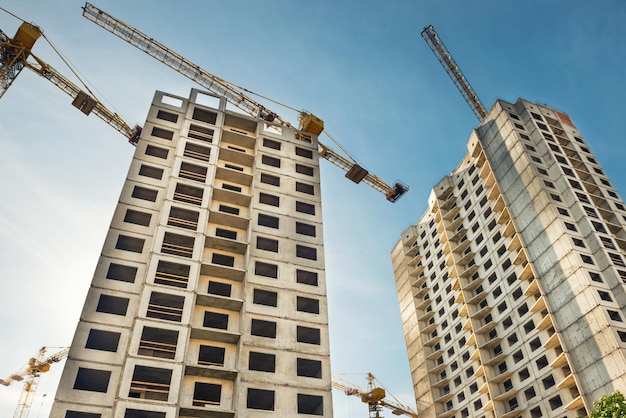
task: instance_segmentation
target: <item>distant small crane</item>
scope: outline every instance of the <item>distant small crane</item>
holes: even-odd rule
[[[372,373],[367,373],[367,389],[364,391],[356,385],[346,382],[335,376],[332,379],[332,387],[342,391],[347,395],[360,397],[362,402],[368,404],[369,414],[369,418],[381,418],[380,412],[384,407],[390,409],[393,415],[404,415],[414,418],[418,418],[418,414],[406,406],[398,402],[394,396],[394,401],[386,399],[387,392],[377,380]],[[375,382],[378,382],[378,386],[375,386]]]
[[[15,381],[19,382],[24,380],[24,384],[16,410],[14,414],[14,418],[27,418],[41,375],[50,370],[51,364],[59,362],[67,357],[69,352],[69,347],[64,348],[51,356],[46,356],[46,347],[42,347],[28,362],[21,370],[11,375],[5,379],[0,379],[0,385],[8,386]]]

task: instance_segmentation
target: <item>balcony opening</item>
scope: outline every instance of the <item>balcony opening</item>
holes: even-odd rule
[[[174,359],[175,357],[178,339],[178,331],[157,328],[149,327],[144,327],[142,333],[137,354],[141,355],[159,358]]]
[[[172,370],[145,366],[136,365],[133,374],[128,397],[133,398],[145,399],[163,401],[167,401],[169,393],[171,378],[172,374]]]

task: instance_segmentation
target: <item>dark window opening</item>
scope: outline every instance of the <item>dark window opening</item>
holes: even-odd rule
[[[225,162],[224,167],[227,168],[238,171],[243,172],[244,170],[244,168],[240,166],[235,165],[227,163],[226,164]]]
[[[134,186],[133,191],[131,197],[135,198],[148,201],[155,202],[157,198],[158,192],[157,190],[150,189],[138,186]]]
[[[549,402],[551,409],[554,410],[562,406],[563,404],[561,399],[560,396],[556,396],[556,397],[550,399]]]
[[[210,280],[208,286],[208,293],[211,294],[227,297],[230,297],[232,288],[231,284]]]
[[[259,202],[265,204],[266,204],[277,207],[279,206],[280,198],[277,196],[272,195],[264,193],[260,193],[259,198]]]
[[[277,292],[273,292],[259,289],[254,289],[253,296],[253,303],[256,304],[275,307],[277,306]]]
[[[259,249],[274,252],[278,252],[278,240],[271,239],[263,237],[257,237],[256,248]]]
[[[315,175],[314,174],[314,170],[313,167],[308,166],[300,164],[296,164],[295,169],[297,173],[306,175],[311,176]]]
[[[234,215],[239,215],[240,211],[240,209],[238,208],[220,204],[218,208],[218,211]]]
[[[124,219],[124,222],[144,226],[149,226],[151,218],[151,214],[130,209],[127,209]]]
[[[217,113],[196,107],[193,111],[192,118],[192,119],[207,123],[209,123],[215,125],[217,118]]]
[[[113,314],[123,316],[127,315],[126,314],[129,302],[130,299],[102,294],[101,293],[96,310],[98,312]]]
[[[263,146],[269,148],[279,150],[281,149],[281,143],[277,141],[272,140],[267,138],[263,138]]]
[[[261,183],[269,184],[272,185],[276,186],[280,186],[280,179],[279,177],[270,175],[265,173],[261,173],[260,179]]]
[[[249,370],[275,373],[275,368],[276,357],[274,354],[270,354],[250,351],[249,356]]]
[[[166,418],[166,413],[164,412],[149,411],[132,409],[126,409],[125,413],[124,418]]]
[[[228,320],[229,318],[227,314],[224,314],[215,312],[205,311],[203,323],[203,326],[208,328],[221,329],[226,330],[228,327]]]
[[[192,405],[202,407],[208,405],[219,405],[221,397],[221,385],[217,384],[206,383],[200,382],[195,382],[193,398]]]
[[[71,410],[67,410],[65,415],[64,418],[101,418],[101,414],[97,413],[91,413],[76,411]]]
[[[274,409],[275,392],[274,391],[258,389],[248,388],[247,392],[247,396],[246,407],[249,409],[268,410],[273,411]]]
[[[315,299],[298,296],[297,299],[297,310],[303,312],[319,314],[320,308],[319,300]]]
[[[160,180],[162,178],[164,171],[163,169],[146,165],[142,164],[139,171],[139,175],[156,179]]]
[[[323,397],[314,395],[298,394],[298,413],[301,414],[317,415],[321,416],[324,414],[323,407]]]
[[[137,267],[130,266],[111,263],[107,272],[106,277],[108,279],[113,280],[130,283],[134,283],[137,272]]]
[[[262,155],[261,161],[262,163],[263,164],[279,168],[281,167],[281,161],[279,158],[271,157],[267,155]]]
[[[172,140],[173,138],[174,132],[169,130],[157,127],[153,127],[151,134],[152,136],[168,140]]]
[[[296,191],[299,192],[311,195],[315,194],[313,185],[297,182],[296,183]]]
[[[158,147],[151,145],[147,145],[146,149],[145,154],[148,155],[163,159],[167,159],[169,151],[169,150],[164,148]]]
[[[279,227],[279,218],[277,217],[272,216],[260,213],[258,216],[258,225],[278,229]]]
[[[300,376],[316,378],[322,378],[322,362],[318,360],[312,360],[308,359],[298,358],[297,361],[297,375]]]
[[[315,215],[315,205],[302,202],[296,201],[296,211],[302,213],[313,215]]]
[[[305,224],[307,223],[296,222],[296,233],[299,234],[309,236],[316,237],[316,229],[315,225]]]
[[[316,328],[312,328],[301,326],[297,326],[297,342],[300,342],[310,344],[321,345],[321,334],[320,329]]]
[[[315,286],[318,286],[318,274],[317,272],[313,272],[301,270],[296,270],[296,282],[298,283]]]
[[[301,245],[296,244],[296,255],[297,257],[311,260],[317,260],[317,250],[316,248],[308,247]]]
[[[234,267],[234,263],[235,259],[233,256],[224,255],[224,254],[223,254],[216,253],[212,254],[212,262],[213,264],[225,266],[230,267]]]
[[[144,244],[144,239],[137,238],[123,235],[119,235],[115,248],[120,250],[138,253],[142,253]]]
[[[200,345],[198,360],[198,364],[204,365],[223,366],[225,357],[225,348],[223,347]]]
[[[240,193],[242,192],[242,187],[237,186],[225,183],[223,183],[221,187],[223,189],[232,191]]]
[[[296,155],[302,157],[306,158],[311,159],[313,158],[313,154],[312,150],[300,148],[301,147],[296,147],[295,149]]]
[[[79,367],[73,388],[72,389],[96,392],[107,393],[109,381],[110,379],[111,371],[85,368]]]
[[[252,319],[251,326],[251,334],[257,336],[265,337],[270,338],[276,338],[276,322],[267,321],[256,319]]]
[[[256,261],[255,264],[255,275],[264,276],[262,277],[278,278],[278,266],[273,264]]]
[[[156,118],[167,121],[171,122],[176,123],[178,119],[178,115],[173,113],[167,112],[163,110],[158,110],[156,117]]]
[[[94,329],[90,329],[87,339],[86,343],[85,348],[104,351],[115,352],[117,351],[118,346],[121,333],[107,331]]]

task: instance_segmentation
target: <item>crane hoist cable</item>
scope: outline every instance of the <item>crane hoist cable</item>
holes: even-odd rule
[[[4,8],[0,6],[0,10],[1,10],[15,18],[23,22],[27,22],[26,21],[13,13]]]
[[[97,97],[82,79],[69,62],[60,52],[43,32],[41,34],[55,52],[61,59],[70,70],[76,77],[87,91],[91,94],[92,97],[97,98]]]
[[[291,123],[245,94],[246,91],[214,75],[142,32],[87,2],[83,8],[83,17],[92,22],[198,84],[213,94],[223,98],[231,104],[253,117],[264,120],[275,125],[293,128]],[[364,168],[324,145],[318,140],[318,151],[319,155],[344,171],[347,178],[357,184],[361,181],[385,195],[386,199],[391,202],[395,202],[409,190],[408,186],[398,180],[390,185]],[[319,136],[324,130],[324,122],[312,114],[305,112],[300,112],[299,118],[300,126],[296,134],[297,138],[307,142],[312,140],[312,136]]]
[[[11,38],[0,29],[0,98],[3,96],[23,69],[27,68],[56,85],[60,89],[73,98],[72,104],[86,115],[93,113],[128,138],[131,144],[136,145],[141,132],[141,126],[132,127],[117,114],[105,107],[101,102],[84,91],[51,66],[32,53],[32,49],[37,41],[42,35],[41,29],[35,25],[29,23],[2,8],[1,9],[22,22],[15,35]]]
[[[34,24],[30,23],[13,13],[2,7],[0,7],[0,10],[20,21],[34,27],[39,33],[46,41],[57,55],[78,80],[83,87],[88,91],[91,96],[99,102],[103,102],[98,97],[92,90],[88,85],[86,81],[82,80],[86,77],[81,77],[80,73],[69,61],[52,42],[45,34],[41,28]],[[33,56],[37,61],[41,63],[42,61],[34,56],[30,50],[29,55]],[[112,106],[112,103],[107,100],[105,101],[110,105],[108,106]],[[102,96],[101,92],[99,96]],[[45,65],[49,66],[48,64]]]

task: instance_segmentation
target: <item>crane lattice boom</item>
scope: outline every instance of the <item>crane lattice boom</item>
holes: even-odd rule
[[[83,16],[89,20],[190,79],[211,92],[223,97],[230,103],[252,116],[283,126],[292,126],[289,122],[243,93],[243,89],[212,74],[133,27],[90,4],[86,3],[83,9]],[[318,141],[320,148],[319,155],[346,172],[346,177],[356,183],[364,182],[385,195],[390,202],[396,202],[409,188],[398,180],[392,187],[357,164],[340,155]],[[300,129],[306,132],[318,135],[324,130],[323,120],[303,111],[300,115]]]
[[[229,102],[250,115],[256,117],[264,108],[258,103],[245,95],[236,87],[224,80],[206,71],[197,65],[153,39],[149,37],[137,29],[126,24],[114,17],[87,2],[83,9],[83,16],[139,49],[212,92],[224,98]],[[289,122],[275,115],[278,122],[283,126],[292,126]],[[265,117],[270,118],[269,114]]]
[[[429,25],[421,32],[421,36],[423,37],[454,83],[476,116],[481,122],[487,113],[482,103],[457,64],[452,57],[450,53],[440,39],[433,26]]]

